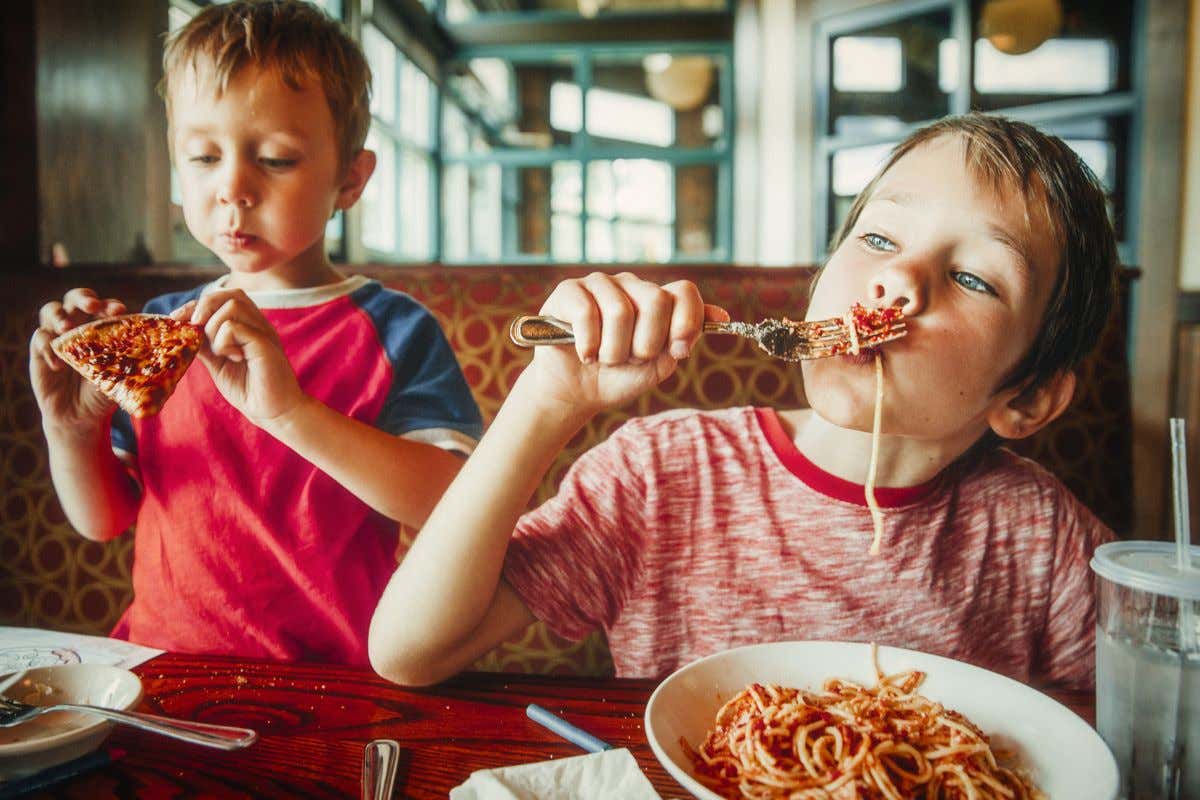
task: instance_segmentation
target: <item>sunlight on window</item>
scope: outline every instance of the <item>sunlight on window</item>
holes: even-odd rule
[[[1113,187],[1112,163],[1114,154],[1114,148],[1112,144],[1104,141],[1064,139],[1064,143],[1074,150],[1102,183],[1107,190],[1111,191]]]
[[[595,161],[588,164],[587,212],[589,216],[587,225],[588,261],[638,261],[659,262],[669,260],[673,255],[672,235],[674,216],[673,169],[665,162],[642,159],[618,159],[611,161]]]
[[[840,92],[897,92],[904,86],[902,45],[900,39],[894,37],[842,36],[833,42],[833,87]]]
[[[372,89],[370,101],[370,110],[372,114],[389,123],[395,122],[396,86],[396,65],[397,51],[395,45],[375,26],[368,24],[363,26],[362,43],[372,74]]]
[[[430,184],[432,176],[432,167],[427,155],[411,149],[403,149],[401,159],[400,182],[400,249],[403,254],[414,259],[425,259],[432,256],[430,238]]]
[[[979,92],[993,94],[1045,94],[1049,95],[1100,94],[1113,90],[1117,83],[1117,49],[1114,42],[1103,39],[1051,39],[1029,53],[1018,55],[1009,55],[997,50],[986,38],[975,41],[975,86]],[[939,44],[939,87],[946,92],[952,91],[958,86],[959,50],[957,41],[946,39]]]
[[[841,197],[852,197],[857,195],[870,181],[882,166],[894,146],[894,143],[839,150],[833,155],[831,169],[831,184],[835,195]]]
[[[432,145],[432,112],[433,84],[429,77],[418,67],[406,58],[402,58],[400,66],[400,99],[402,107],[401,117],[399,121],[401,137],[424,148]]]
[[[366,139],[366,147],[376,153],[377,162],[375,171],[365,187],[362,197],[363,243],[367,248],[382,253],[392,253],[396,248],[396,169],[394,147],[391,143],[372,130]]]
[[[589,91],[587,97],[588,134],[597,137],[664,147],[673,145],[675,137],[674,113],[667,104],[636,95],[595,88]],[[580,132],[582,125],[582,105],[580,101],[580,88],[573,83],[557,82],[550,87],[550,123],[555,129],[573,133]]]

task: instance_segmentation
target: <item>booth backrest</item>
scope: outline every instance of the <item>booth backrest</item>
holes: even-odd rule
[[[81,539],[65,521],[49,478],[45,445],[28,377],[28,340],[35,326],[37,307],[75,285],[88,285],[137,309],[152,296],[194,286],[220,273],[166,268],[73,270],[41,271],[15,279],[14,301],[8,306],[0,346],[0,382],[3,392],[0,432],[3,455],[3,497],[0,508],[0,625],[22,625],[99,634],[107,634],[130,599],[131,535],[101,545]],[[514,316],[536,312],[554,285],[565,277],[587,274],[589,268],[540,266],[411,268],[367,265],[346,270],[366,274],[415,297],[433,311],[445,330],[488,423],[531,355],[508,341],[507,324]],[[1131,517],[1131,432],[1124,301],[1082,369],[1075,399],[1067,414],[1039,434],[1014,448],[1047,466],[1120,535],[1128,531]],[[680,407],[715,408],[750,404],[788,408],[806,405],[797,367],[765,358],[752,343],[729,336],[707,336],[673,377],[629,406],[599,415],[571,441],[539,488],[534,503],[551,496],[566,469],[579,454],[603,440],[628,418]],[[645,267],[632,270],[662,283],[683,278],[696,281],[706,301],[724,306],[736,320],[804,315],[812,268],[749,268],[720,265]],[[612,668],[602,636],[594,635],[579,643],[562,642],[538,624],[477,663],[480,669],[601,674]]]

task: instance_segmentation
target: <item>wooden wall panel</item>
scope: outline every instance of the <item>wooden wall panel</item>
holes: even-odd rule
[[[95,3],[88,0],[37,0],[35,16],[40,259],[47,263],[53,243],[63,243],[72,262],[106,263],[143,261],[150,232],[149,175],[148,158],[163,151],[151,139],[164,128],[162,104],[154,93],[161,56],[161,35],[167,28],[166,0],[124,0],[118,3]]]

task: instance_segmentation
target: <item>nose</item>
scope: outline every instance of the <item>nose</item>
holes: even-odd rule
[[[217,200],[223,206],[233,206],[241,208],[250,208],[257,202],[257,194],[254,183],[252,168],[239,158],[228,158],[225,163],[218,187]]]
[[[908,258],[891,260],[871,277],[868,294],[878,307],[898,307],[902,309],[905,317],[910,318],[921,313],[928,301],[928,286],[925,271],[917,259]]]

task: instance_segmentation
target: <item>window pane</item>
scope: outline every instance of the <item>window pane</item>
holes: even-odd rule
[[[581,247],[578,227],[570,228],[559,219],[568,215],[577,216],[581,210],[581,171],[578,162],[558,162],[549,167],[529,167],[510,170],[516,191],[512,208],[515,219],[516,253],[524,255],[547,255],[557,252],[577,252]],[[574,230],[574,241],[555,241],[555,229],[561,234],[569,237]]]
[[[442,118],[441,145],[443,152],[449,155],[463,154],[469,152],[471,145],[472,127],[469,123],[466,116],[455,103],[447,101],[443,103]]]
[[[942,53],[940,43],[951,37],[951,14],[949,9],[940,9],[853,32],[832,39],[829,70],[831,77],[829,134],[872,132],[885,134],[906,123],[935,119],[950,113],[950,90],[940,82]]]
[[[1086,0],[1062,0],[1054,4],[1044,4],[1043,14],[1009,13],[1014,4],[988,3],[983,6],[976,21],[975,58],[976,105],[984,111],[1039,102],[1047,100],[1127,91],[1130,87],[1130,34],[1133,18],[1133,0],[1097,4]]]
[[[582,119],[582,106],[578,91],[573,94],[553,87],[559,84],[573,85],[574,68],[568,59],[537,62],[522,62],[499,58],[476,58],[469,61],[449,64],[446,80],[456,101],[479,122],[478,137],[472,141],[471,149],[476,152],[512,148],[545,148],[571,145],[572,137],[569,127],[555,127],[551,120]]]
[[[442,207],[444,239],[443,244],[443,256],[446,261],[497,261],[501,259],[502,244],[501,189],[501,168],[497,165],[474,167],[451,163],[443,168],[443,184]]]
[[[446,20],[451,23],[467,22],[479,16],[485,17],[496,14],[514,17],[538,15],[548,12],[565,15],[572,14],[589,18],[601,16],[618,16],[631,13],[640,14],[649,12],[683,14],[691,12],[708,12],[729,10],[729,0],[568,0],[524,0],[518,3],[481,3],[470,0],[446,0]]]
[[[588,164],[588,214],[593,215],[662,222],[671,222],[674,216],[671,166],[665,162],[642,159],[617,159],[610,161],[595,161]]]
[[[717,245],[717,220],[718,168],[714,165],[678,166],[675,171],[675,189],[676,193],[674,247],[678,257],[697,257],[711,255]]]
[[[827,222],[826,239],[829,240],[845,218],[854,200],[881,168],[896,142],[880,145],[842,149],[834,152],[830,160],[830,195],[828,199],[829,218]]]
[[[675,178],[671,165],[664,162],[642,159],[618,159],[610,161],[595,161],[588,164],[587,210],[588,216],[588,261],[640,261],[657,262],[669,260],[673,256],[675,219],[674,189]],[[702,188],[694,193],[702,199],[705,192]]]
[[[432,256],[430,237],[430,217],[432,166],[427,154],[408,148],[402,148],[400,179],[400,251],[407,257],[415,259],[426,259]]]
[[[389,124],[395,122],[396,96],[396,79],[397,49],[387,37],[373,25],[367,24],[363,26],[362,44],[372,73],[372,90],[370,102],[371,113]]]
[[[400,121],[401,136],[407,141],[424,148],[432,147],[432,132],[433,84],[427,75],[411,61],[402,57],[400,67],[400,99],[402,111]]]
[[[716,145],[723,137],[724,116],[721,112],[720,77],[726,61],[717,55],[651,53],[638,56],[602,56],[595,59],[593,67],[593,86],[587,97],[588,131],[601,145],[630,142],[667,147],[708,147]],[[579,131],[580,121],[574,120],[569,130]]]
[[[1130,125],[1128,116],[1121,115],[1109,117],[1090,117],[1056,122],[1039,126],[1042,130],[1060,137],[1073,149],[1096,175],[1103,185],[1108,199],[1108,204],[1118,241],[1127,241],[1126,212],[1128,200],[1129,129]]]
[[[396,199],[397,191],[395,153],[395,146],[392,141],[383,137],[373,128],[367,137],[366,147],[374,151],[377,159],[376,168],[365,188],[361,199],[363,228],[362,235],[363,244],[369,249],[383,253],[393,253],[396,249]]]
[[[895,92],[903,88],[903,51],[900,39],[893,37],[855,36],[842,36],[833,42],[833,85],[838,92]]]

